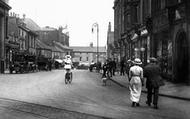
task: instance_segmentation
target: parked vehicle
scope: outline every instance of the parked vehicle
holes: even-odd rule
[[[25,59],[25,55],[20,54],[16,54],[15,56],[14,54],[10,67],[10,73],[14,73],[12,72],[15,71],[15,73],[25,73],[23,72],[27,71],[27,61]]]
[[[38,70],[46,70],[47,72],[48,68],[48,58],[43,57],[39,57],[38,56],[37,61]]]

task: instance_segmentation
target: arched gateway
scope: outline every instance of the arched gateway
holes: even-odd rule
[[[189,48],[188,43],[187,36],[185,32],[183,31],[179,31],[176,36],[175,41],[174,58],[175,59],[174,62],[173,67],[174,65],[174,75],[175,81],[183,83],[187,83],[189,79],[188,80],[189,66],[189,59],[188,46]]]

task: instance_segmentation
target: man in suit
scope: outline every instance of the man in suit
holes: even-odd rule
[[[148,104],[148,106],[151,106],[152,100],[152,95],[153,97],[153,104],[155,109],[158,109],[158,103],[159,87],[164,84],[162,84],[162,79],[160,74],[161,70],[158,64],[157,64],[158,62],[156,58],[153,57],[149,59],[150,63],[146,66],[144,68],[144,77],[148,78],[147,79],[146,83],[147,93],[147,99],[146,104]]]

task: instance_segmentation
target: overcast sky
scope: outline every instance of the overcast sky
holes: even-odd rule
[[[10,0],[9,4],[12,8],[13,9],[9,12],[14,12],[20,16],[21,17],[25,14],[26,14],[26,18],[30,18],[34,21],[41,27],[48,26],[58,28],[59,26],[63,26],[64,27],[67,23],[70,37],[70,46],[89,46],[90,42],[94,42],[93,43],[95,47],[97,45],[96,28],[94,33],[92,33],[92,24],[96,22],[99,24],[99,31],[100,29],[99,38],[99,46],[104,46],[106,45],[107,35],[108,23],[111,22],[113,27],[114,14],[113,7],[114,3],[113,5],[114,0]]]

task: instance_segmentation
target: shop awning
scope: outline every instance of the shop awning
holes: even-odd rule
[[[5,41],[5,45],[8,47],[16,49],[20,47],[19,46],[18,44],[14,44],[6,42]]]
[[[148,34],[148,33],[147,29],[145,29],[141,31],[141,36]]]
[[[59,63],[63,63],[63,60],[59,59],[53,59]]]
[[[138,36],[135,32],[131,39],[132,41],[137,39],[138,37]]]

